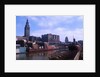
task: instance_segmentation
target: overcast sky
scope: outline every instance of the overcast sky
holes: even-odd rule
[[[36,36],[40,36],[41,38],[41,35],[49,33],[56,34],[60,36],[60,41],[64,42],[65,41],[65,37],[67,36],[70,42],[71,41],[73,40],[73,36],[76,40],[83,40],[83,16],[65,16],[61,15],[63,16],[16,16],[16,35],[19,36],[23,36],[24,34],[24,29],[26,22],[27,18],[29,20],[30,30],[30,35]]]

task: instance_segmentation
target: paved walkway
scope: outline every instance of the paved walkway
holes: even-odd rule
[[[74,60],[79,60],[81,52],[79,51],[74,58]]]

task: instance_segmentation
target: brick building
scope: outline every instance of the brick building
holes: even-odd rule
[[[48,42],[50,44],[55,44],[60,42],[59,35],[49,34],[46,34],[42,35],[42,41],[44,42]]]

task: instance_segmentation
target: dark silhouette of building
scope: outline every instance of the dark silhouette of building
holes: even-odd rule
[[[26,24],[24,30],[24,37],[28,37],[26,38],[28,39],[30,35],[30,28],[29,23],[27,18]]]
[[[78,42],[82,47],[83,45],[83,40],[79,40]]]
[[[30,36],[29,39],[29,41],[33,41],[31,42],[37,41],[41,41],[43,40],[39,37],[34,36]]]
[[[74,37],[73,38],[73,43],[77,44],[76,43],[76,41]]]
[[[27,38],[23,36],[16,36],[16,40],[26,40]]]
[[[65,43],[66,43],[70,42],[68,41],[68,37],[66,35],[65,39]]]
[[[55,44],[60,42],[59,37],[59,35],[49,34],[44,34],[46,35],[42,35],[42,41],[44,42],[48,42],[50,44]]]
[[[22,40],[18,40],[17,39],[16,44],[20,44],[21,47],[24,47],[25,45],[24,41]]]

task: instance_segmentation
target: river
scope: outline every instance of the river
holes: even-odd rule
[[[51,51],[44,51],[32,53],[28,53],[26,54],[24,53],[20,54],[16,54],[16,60],[49,60],[49,59],[52,55],[53,54],[57,52],[63,52],[65,50],[60,51],[62,50],[55,50]]]

